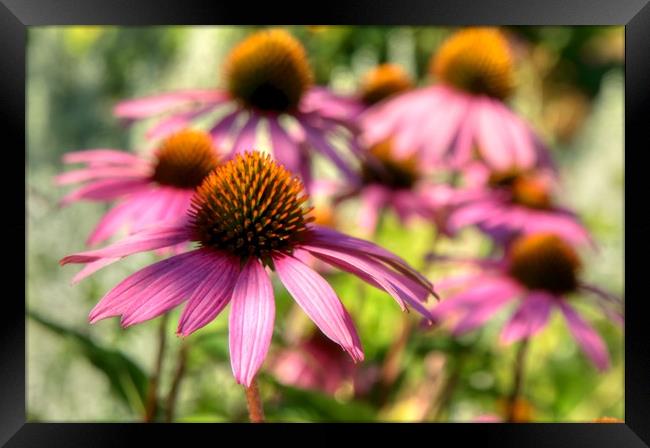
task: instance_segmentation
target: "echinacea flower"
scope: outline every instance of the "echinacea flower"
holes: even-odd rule
[[[468,28],[457,32],[445,41],[431,61],[431,71],[440,83],[408,92],[380,104],[364,113],[361,118],[362,138],[370,145],[393,137],[397,157],[405,158],[414,153],[419,153],[426,164],[432,166],[447,166],[457,170],[472,160],[477,149],[481,161],[494,169],[503,170],[515,167],[522,169],[551,164],[546,149],[527,124],[503,103],[513,91],[515,85],[513,56],[507,40],[497,28]]]
[[[447,202],[448,209],[446,221],[446,227],[452,234],[468,226],[475,226],[500,244],[506,244],[518,235],[540,232],[552,232],[570,241],[581,244],[593,242],[589,233],[575,213],[554,203],[553,192],[554,180],[548,172],[508,170],[503,172],[490,172],[482,186],[474,177],[474,185],[454,190]],[[472,171],[486,171],[480,166]]]
[[[309,183],[312,149],[331,160],[344,175],[352,175],[351,161],[345,159],[354,153],[355,145],[347,141],[348,154],[342,155],[334,145],[332,136],[349,136],[350,132],[339,132],[344,124],[328,117],[328,108],[337,107],[337,97],[325,87],[313,87],[313,73],[302,44],[287,32],[280,29],[258,31],[246,38],[231,51],[224,65],[225,88],[220,89],[179,91],[121,102],[115,109],[115,115],[131,121],[161,115],[161,119],[149,132],[149,136],[158,137],[218,110],[224,112],[212,124],[209,131],[218,146],[232,147],[233,155],[250,148],[257,148],[255,143],[258,130],[265,126],[275,158],[293,172],[299,173],[305,183]]]
[[[359,181],[345,183],[339,187],[340,192],[335,196],[337,203],[349,198],[358,196],[361,201],[361,206],[358,211],[358,220],[357,224],[364,234],[371,235],[375,232],[379,218],[384,211],[388,209],[393,210],[404,224],[416,216],[428,219],[436,219],[435,215],[440,189],[447,190],[448,186],[435,184],[425,178],[419,165],[417,158],[413,155],[405,159],[400,159],[394,156],[392,142],[388,140],[375,145],[370,148],[366,157],[362,164]]]
[[[621,306],[620,299],[594,286],[583,283],[579,277],[581,262],[575,250],[568,242],[551,233],[540,233],[520,237],[512,243],[503,258],[499,260],[477,260],[476,265],[480,267],[479,272],[445,280],[448,287],[461,288],[459,292],[441,302],[432,312],[437,321],[452,321],[452,333],[459,336],[484,325],[501,309],[511,303],[516,302],[516,310],[501,331],[500,340],[505,344],[532,337],[546,327],[552,309],[560,309],[574,338],[587,356],[598,369],[605,370],[609,365],[609,358],[606,346],[596,331],[581,318],[572,304],[576,293],[590,292],[594,295],[599,306],[610,320],[622,324],[622,318],[617,307]]]
[[[119,315],[125,327],[151,319],[187,301],[178,326],[178,335],[188,335],[210,322],[230,303],[229,324],[229,342],[232,368],[236,381],[249,387],[265,358],[271,341],[275,315],[274,297],[269,271],[274,271],[298,304],[326,336],[338,344],[356,361],[364,359],[361,344],[351,318],[327,281],[299,259],[309,254],[352,274],[391,294],[404,310],[408,305],[430,318],[430,313],[422,303],[434,292],[431,283],[399,257],[377,245],[311,224],[301,181],[264,153],[246,152],[220,166],[205,179],[192,198],[192,205],[186,218],[175,224],[152,227],[105,248],[70,255],[62,259],[61,263],[108,263],[135,253],[158,249],[189,241],[198,243],[198,248],[168,258],[145,268],[128,277],[105,295],[90,313],[90,322]]]
[[[61,174],[56,178],[57,184],[84,184],[63,198],[62,203],[67,204],[81,200],[98,201],[118,201],[116,205],[104,215],[87,240],[88,246],[103,242],[124,227],[135,233],[153,224],[168,221],[175,221],[186,213],[196,188],[219,163],[219,155],[209,135],[201,131],[185,129],[177,132],[164,139],[153,153],[153,157],[146,158],[123,151],[108,149],[95,149],[66,153],[62,159],[69,164],[84,163],[86,167]]]
[[[354,394],[362,394],[368,391],[375,379],[376,373],[375,369],[362,370],[341,351],[338,346],[319,332],[313,332],[309,337],[302,341],[295,347],[288,347],[279,351],[273,356],[270,368],[271,373],[282,383],[303,389],[320,391],[333,395],[346,388],[346,386],[352,386]]]

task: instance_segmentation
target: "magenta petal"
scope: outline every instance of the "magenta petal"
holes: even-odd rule
[[[110,149],[87,149],[65,153],[62,158],[64,163],[68,164],[83,163],[87,163],[91,166],[113,165],[125,165],[130,166],[140,164],[148,164],[145,160],[141,159],[136,155],[122,150]]]
[[[272,285],[269,276],[258,259],[252,257],[242,269],[233,291],[229,319],[229,343],[231,363],[234,376],[238,383],[248,387],[263,363],[269,348],[273,331],[275,312],[275,305]]]
[[[290,256],[276,255],[273,259],[278,276],[291,295],[298,304],[327,337],[340,345],[351,356],[354,361],[361,361],[364,357],[360,341],[351,318],[329,284],[318,274],[300,261]]]
[[[61,265],[72,263],[86,263],[95,261],[104,258],[111,258],[124,257],[136,253],[172,246],[189,240],[191,236],[189,230],[184,221],[174,224],[170,224],[155,226],[141,232],[131,235],[116,243],[101,249],[77,253],[64,257],[60,262]]]
[[[123,180],[148,178],[150,173],[150,168],[144,165],[128,166],[110,166],[104,165],[85,168],[66,172],[56,176],[55,181],[58,185],[63,185],[86,182],[101,179],[113,179],[117,178]]]
[[[78,200],[101,201],[110,201],[126,195],[138,192],[149,187],[150,183],[149,179],[142,178],[140,179],[107,179],[91,182],[67,194],[61,201],[61,205],[67,205]]]
[[[300,150],[295,142],[291,138],[286,131],[282,128],[277,119],[268,119],[270,137],[275,158],[289,170],[293,172],[299,172],[300,160]]]
[[[230,301],[234,287],[239,275],[239,260],[226,253],[219,253],[215,252],[215,261],[210,271],[193,292],[180,318],[177,333],[182,336],[186,336],[203,327],[216,318]]]
[[[214,90],[186,90],[145,97],[131,100],[123,101],[117,104],[113,111],[115,116],[122,118],[137,119],[145,118],[168,111],[173,108],[186,105],[197,102],[201,103],[210,102],[217,103],[228,99],[227,93]]]
[[[364,188],[361,194],[361,207],[358,213],[358,225],[366,235],[370,235],[374,234],[379,216],[388,200],[389,193],[383,186],[377,185],[371,185],[365,188]]]
[[[238,134],[232,146],[232,150],[231,155],[239,154],[247,151],[258,150],[255,146],[257,129],[260,117],[252,112],[247,121]]]
[[[546,325],[555,297],[547,293],[541,292],[532,292],[523,298],[522,303],[503,329],[500,336],[501,343],[509,344],[519,340],[529,338],[541,330]]]
[[[587,323],[582,319],[574,309],[563,300],[558,300],[557,303],[564,315],[571,333],[584,352],[597,368],[602,371],[608,369],[610,364],[607,349],[603,341],[597,332]]]
[[[143,268],[126,278],[106,294],[92,310],[89,317],[91,323],[112,316],[120,315],[133,304],[141,301],[144,293],[153,291],[157,288],[163,288],[175,282],[176,278],[167,275],[171,272],[178,273],[178,269],[194,268],[196,256],[200,258],[199,250],[195,250],[176,256],[171,257]],[[92,263],[87,266],[93,266],[96,264]]]
[[[417,282],[430,291],[435,296],[433,286],[429,280],[408,264],[405,260],[389,251],[371,242],[349,236],[329,228],[313,225],[310,233],[306,242],[311,246],[316,246],[369,255],[376,258]]]
[[[223,144],[226,139],[230,138],[232,133],[234,124],[241,114],[241,110],[237,108],[219,119],[211,129],[210,133],[212,137],[214,145],[219,146]]]
[[[80,271],[74,276],[71,283],[75,284],[79,282],[83,279],[103,268],[113,263],[120,258],[106,258],[93,262],[89,263]]]
[[[121,324],[125,327],[137,324],[156,317],[162,314],[184,302],[213,268],[215,259],[214,255],[203,249],[191,251],[192,256],[185,259],[184,263],[166,271],[144,289],[135,300],[130,303],[122,312]]]
[[[337,151],[324,137],[323,133],[317,127],[310,124],[309,119],[307,115],[301,115],[296,117],[305,133],[305,138],[306,142],[333,162],[336,167],[349,179],[356,180],[358,176],[346,161],[339,155]]]

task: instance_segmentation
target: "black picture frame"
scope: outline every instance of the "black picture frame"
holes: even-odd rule
[[[346,24],[427,25],[495,24],[508,25],[625,25],[625,65],[625,219],[626,227],[625,264],[626,314],[625,335],[625,424],[508,424],[364,425],[357,428],[380,439],[390,435],[400,441],[416,432],[435,443],[472,437],[484,445],[554,447],[650,447],[650,326],[645,323],[647,298],[643,290],[641,257],[649,247],[648,220],[644,212],[644,167],[641,156],[648,151],[647,124],[650,113],[650,7],[647,0],[435,0],[404,0],[397,2],[382,0],[328,0],[323,4],[293,4],[183,0],[0,0],[0,118],[3,170],[0,179],[4,217],[0,221],[5,242],[4,278],[6,286],[27,273],[21,250],[27,251],[25,190],[20,188],[23,172],[15,168],[22,154],[26,155],[25,100],[27,27],[45,25],[281,24]],[[22,296],[4,289],[0,329],[0,445],[16,447],[130,446],[146,436],[149,445],[178,438],[195,443],[205,439],[220,443],[214,436],[244,428],[248,436],[258,431],[275,432],[280,425],[223,425],[215,429],[214,425],[63,424],[26,422],[26,380],[24,288]],[[292,425],[291,434],[280,428],[279,436],[295,438],[297,431],[321,431],[330,436],[351,431],[348,426]]]

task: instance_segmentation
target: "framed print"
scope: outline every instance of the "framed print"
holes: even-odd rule
[[[1,107],[5,146],[5,198],[6,284],[23,274],[24,295],[6,294],[0,353],[0,442],[9,446],[101,446],[213,436],[214,431],[297,431],[362,431],[376,435],[471,438],[508,446],[648,446],[650,442],[650,365],[642,272],[647,244],[643,196],[645,125],[648,115],[650,9],[644,0],[551,2],[494,0],[475,2],[331,2],[316,9],[201,2],[2,0],[0,7]],[[325,423],[330,425],[235,425],[247,423]]]

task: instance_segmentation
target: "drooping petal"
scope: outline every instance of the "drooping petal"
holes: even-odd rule
[[[113,263],[120,258],[106,258],[102,259],[89,263],[80,271],[74,276],[71,282],[73,285],[79,282],[83,279],[103,268]]]
[[[313,246],[336,249],[369,255],[375,257],[425,287],[434,295],[436,295],[431,282],[420,273],[408,264],[405,260],[393,253],[373,243],[346,235],[332,229],[316,225],[312,225],[310,233],[307,236],[305,243]]]
[[[273,259],[277,273],[281,281],[298,304],[327,337],[340,345],[356,361],[361,361],[364,357],[360,341],[351,318],[329,284],[317,273],[300,261],[290,256],[276,255]]]
[[[128,194],[136,193],[147,189],[150,185],[150,181],[144,177],[139,179],[105,179],[91,182],[69,193],[61,199],[60,204],[64,206],[76,201],[82,200],[95,201],[110,201]]]
[[[186,305],[180,318],[177,333],[182,336],[186,336],[203,327],[216,318],[230,301],[234,287],[239,275],[239,260],[226,253],[218,253],[213,266],[210,271],[193,292]]]
[[[270,345],[274,325],[275,309],[273,290],[270,278],[259,260],[251,258],[242,269],[233,291],[229,319],[229,345],[232,370],[236,381],[244,386],[249,387],[257,372],[263,363]]]
[[[199,249],[179,255],[174,256],[148,266],[138,271],[126,278],[104,296],[93,309],[90,313],[89,318],[91,324],[105,318],[122,314],[132,303],[141,299],[144,292],[149,288],[163,288],[174,282],[174,277],[167,276],[171,272],[181,273],[185,270],[193,268],[198,255],[200,259]],[[95,265],[92,263],[87,266]]]
[[[259,116],[252,112],[248,119],[239,132],[232,146],[231,155],[239,154],[245,151],[250,151],[256,149],[255,145],[257,129],[259,121]]]
[[[167,93],[123,101],[117,104],[113,111],[114,115],[121,118],[136,119],[140,119],[145,118],[165,112],[177,107],[195,103],[207,103],[205,102],[218,103],[229,99],[227,93],[215,90],[200,90],[189,90]]]
[[[500,295],[494,295],[486,298],[479,304],[475,303],[466,313],[464,317],[454,326],[452,333],[456,336],[469,332],[481,326],[485,323],[495,314],[508,302],[514,300],[511,291],[505,291]]]
[[[500,336],[501,343],[509,344],[519,340],[529,338],[538,332],[546,325],[554,299],[553,295],[539,291],[528,294],[522,299],[522,303],[503,329]]]
[[[129,166],[147,164],[148,162],[140,158],[136,155],[122,150],[112,149],[88,149],[84,150],[74,151],[65,153],[62,158],[64,163],[69,164],[82,163],[86,163],[90,166],[97,166],[116,165]]]
[[[191,257],[186,258],[184,263],[168,271],[141,291],[136,300],[130,302],[128,306],[122,311],[121,323],[124,328],[156,317],[166,312],[187,300],[200,283],[212,270],[215,258],[212,254],[203,249],[194,250]]]
[[[384,206],[388,199],[388,193],[386,189],[379,185],[371,185],[365,188],[364,188],[361,194],[361,207],[358,213],[358,226],[361,228],[365,235],[373,235],[376,229],[378,218],[382,211]]]
[[[235,123],[240,116],[241,110],[238,108],[220,118],[210,130],[210,134],[213,140],[214,145],[218,147],[224,143],[228,138],[232,138],[231,132],[232,133]]]
[[[64,257],[60,262],[61,265],[72,263],[89,263],[104,258],[121,258],[136,253],[172,246],[189,240],[191,236],[188,228],[184,220],[178,223],[154,226],[135,234],[129,236],[120,241],[101,249],[77,253]]]
[[[136,166],[99,166],[80,169],[66,172],[56,176],[54,181],[59,185],[65,185],[75,183],[79,183],[102,179],[114,179],[118,178],[122,180],[137,179],[143,179],[148,177],[150,173],[149,167],[138,165]]]
[[[563,314],[566,320],[571,333],[584,352],[597,368],[602,371],[608,369],[610,364],[608,351],[602,339],[599,335],[589,324],[584,321],[572,307],[563,300],[559,299],[557,303]]]

